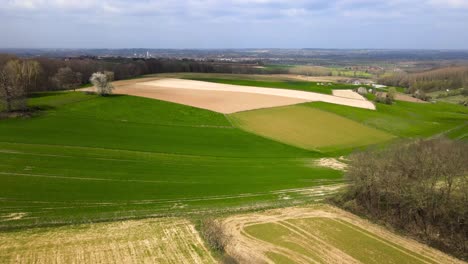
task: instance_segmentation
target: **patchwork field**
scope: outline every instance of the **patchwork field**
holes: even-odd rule
[[[344,211],[333,207],[322,205],[316,205],[312,207],[298,207],[279,209],[263,212],[232,216],[225,219],[223,223],[227,235],[232,237],[227,249],[228,253],[240,260],[240,263],[376,263],[464,263],[436,250],[414,241],[397,235]]]
[[[86,224],[56,228],[36,228],[17,232],[0,233],[0,262],[5,264],[10,263],[90,263],[184,263],[217,263],[200,238],[193,225],[187,220],[176,218],[169,218],[165,219],[153,219],[108,223]]]
[[[380,143],[390,140],[395,137],[389,134],[353,121],[335,114],[302,105],[291,106],[265,109],[236,113],[229,116],[234,124],[247,131],[269,138],[295,146],[311,150],[330,151]]]
[[[166,78],[173,77],[196,78],[189,74],[165,74],[115,82],[116,95],[102,97],[82,92],[55,92],[34,94],[29,100],[29,105],[42,110],[31,117],[2,119],[0,125],[0,263],[61,262],[90,263],[114,262],[209,263],[214,261],[189,220],[220,215],[233,238],[227,252],[234,257],[247,257],[250,261],[284,263],[457,263],[455,259],[410,240],[402,238],[338,209],[316,204],[344,187],[343,172],[346,168],[346,155],[358,148],[385,144],[399,138],[431,137],[441,135],[463,140],[467,138],[468,124],[468,108],[452,104],[419,104],[399,101],[392,105],[374,104],[343,88],[338,88],[337,96],[330,95],[333,86],[320,87],[324,93],[306,92],[314,86],[282,77],[254,76],[246,82],[245,76],[232,77],[235,81],[210,80],[210,82]],[[236,215],[231,214],[304,204],[312,207],[291,207],[265,212]],[[268,88],[272,85],[285,85],[282,89]]]

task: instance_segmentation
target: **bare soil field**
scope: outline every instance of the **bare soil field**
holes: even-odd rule
[[[115,88],[113,92],[116,94],[124,94],[162,100],[196,107],[226,114],[250,110],[298,104],[308,102],[319,101],[356,107],[370,109],[375,109],[374,104],[368,101],[352,98],[341,97],[310,92],[282,89],[253,87],[233,85],[181,79],[171,79],[156,77],[150,77],[137,79],[117,81],[113,83]],[[84,91],[94,91],[93,87],[81,89]]]
[[[359,100],[334,96],[330,95],[308,92],[293,90],[270,88],[264,88],[245,86],[223,84],[189,80],[177,79],[162,79],[138,84],[142,85],[160,88],[183,89],[188,89],[210,91],[217,91],[232,92],[267,95],[285,97],[304,100],[311,102],[318,101],[349,106],[355,107],[375,110],[375,105],[368,101]],[[257,107],[256,109],[261,107]]]
[[[308,102],[307,100],[285,97],[260,94],[255,94],[238,92],[185,89],[161,88],[137,84],[129,86],[122,86],[115,89],[113,93],[120,94],[125,94],[167,101],[182,104],[226,114],[255,109],[290,105]]]
[[[130,263],[216,263],[191,223],[186,220],[177,218],[170,218],[166,219],[153,219],[107,223],[95,224],[87,224],[54,228],[39,228],[0,234],[0,263]]]
[[[355,92],[351,90],[333,90],[332,92],[334,96],[348,98],[357,100],[361,100],[366,101],[366,99],[362,96],[356,92]]]
[[[382,263],[463,263],[463,262],[411,239],[405,238],[340,209],[326,205],[316,205],[312,207],[296,207],[276,209],[263,212],[232,216],[227,218],[223,222],[226,234],[232,237],[226,249],[227,253],[243,263]]]

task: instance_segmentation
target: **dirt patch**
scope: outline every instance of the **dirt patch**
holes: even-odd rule
[[[425,263],[463,263],[463,262],[418,242],[395,234],[383,228],[340,209],[326,205],[318,205],[311,207],[295,207],[269,210],[264,212],[239,215],[228,217],[223,221],[224,229],[232,238],[226,248],[227,252],[242,263],[274,263],[268,258],[269,253],[280,254],[297,263],[313,263],[318,261],[329,263],[357,263],[356,259],[344,252],[342,248],[337,248],[322,238],[327,234],[303,229],[303,227],[295,222],[305,219],[328,219],[332,221],[338,221],[350,227],[359,232],[365,237],[369,236],[404,254],[408,254],[408,258],[415,258]],[[293,237],[278,236],[277,238],[271,237],[273,230],[269,231],[270,242],[257,238],[246,231],[247,227],[272,223],[292,233]],[[310,255],[303,252],[300,247],[304,248],[306,252],[313,253],[317,259],[310,259]],[[298,251],[291,247],[291,243],[299,247]],[[363,249],[362,254],[367,254],[366,250],[372,249]]]
[[[322,158],[318,160],[317,159],[316,165],[323,167],[327,167],[336,170],[338,170],[345,171],[348,165],[334,158]]]
[[[4,215],[0,215],[0,221],[10,221],[19,220],[25,217],[28,213],[23,212],[20,212],[16,213],[12,213]]]

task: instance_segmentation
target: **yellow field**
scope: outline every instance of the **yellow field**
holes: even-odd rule
[[[394,137],[389,134],[337,115],[302,105],[295,105],[293,106],[281,107],[249,111],[232,114],[230,117],[234,124],[247,131],[278,141],[299,147],[311,150],[320,150],[324,151],[349,148],[368,145],[386,141]]]
[[[216,263],[198,235],[192,224],[186,220],[174,218],[167,219],[154,219],[108,223],[88,224],[55,228],[38,228],[8,233],[0,233],[0,263],[115,263]]]

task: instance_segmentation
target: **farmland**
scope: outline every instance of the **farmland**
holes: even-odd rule
[[[101,97],[70,92],[66,93],[40,94],[31,99],[31,105],[48,106],[48,110],[33,118],[1,120],[0,125],[0,179],[2,218],[0,224],[3,228],[129,218],[189,212],[204,210],[257,206],[269,206],[282,202],[282,191],[291,190],[293,196],[301,196],[295,190],[341,181],[341,172],[327,168],[310,166],[321,154],[286,145],[251,134],[231,126],[224,115],[194,108],[150,99],[126,96]],[[12,215],[18,214],[23,217],[10,221]]]
[[[138,263],[217,263],[211,254],[197,234],[193,224],[186,220],[177,218],[168,218],[166,219],[154,219],[108,223],[92,224],[83,224],[70,227],[33,229],[0,234],[0,263],[6,263]]]
[[[326,94],[332,94],[332,89],[352,89],[356,87],[348,84],[341,84],[335,83],[328,85],[320,85],[317,83],[305,81],[293,80],[274,81],[254,80],[231,79],[215,78],[191,77],[190,79],[194,80],[210,82],[226,84],[246,86],[264,87],[271,88],[278,88],[296,90],[314,92]]]
[[[227,231],[233,238],[227,249],[229,253],[236,256],[240,259],[261,262],[273,261],[275,263],[410,263],[463,263],[415,241],[398,236],[351,214],[333,207],[318,204],[312,207],[298,207],[232,216],[225,219],[224,223]]]
[[[164,256],[171,256],[174,263],[205,263],[213,261],[212,253],[198,235],[195,225],[200,218],[212,215],[224,223],[242,243],[255,241],[256,245],[247,244],[255,257],[285,263],[306,261],[330,262],[339,259],[349,262],[379,263],[383,261],[415,263],[453,262],[451,258],[415,242],[399,237],[335,208],[315,204],[344,188],[343,170],[346,166],[346,156],[355,150],[372,146],[384,146],[398,139],[444,135],[456,139],[466,139],[468,112],[463,106],[442,103],[425,104],[397,101],[392,105],[375,104],[357,97],[353,99],[330,95],[333,89],[348,88],[337,85],[323,86],[304,81],[278,78],[217,75],[212,78],[188,75],[163,74],[116,82],[116,95],[100,96],[83,91],[35,93],[28,99],[30,107],[40,110],[30,117],[0,119],[0,231],[0,262],[28,262],[31,258],[46,263],[52,258],[69,262],[80,261],[84,263],[120,259],[131,262],[148,261],[160,262]],[[261,104],[253,92],[242,92],[256,87],[262,91],[288,92],[311,91],[319,98],[333,98],[333,103],[287,100],[278,95],[262,94],[265,103],[281,97],[281,103]],[[235,257],[246,253],[229,245],[226,252]],[[230,101],[235,107],[230,110],[211,108],[215,104],[225,107]],[[236,105],[243,98],[253,99],[247,107]],[[265,213],[245,213],[277,207],[284,207]],[[358,104],[370,104],[375,110],[360,108]],[[194,87],[164,87],[176,83]],[[235,85],[242,91],[222,91]],[[349,101],[355,103],[357,107],[341,105]],[[173,101],[174,91],[182,93]],[[366,250],[359,249],[356,244],[366,245]],[[33,245],[35,250],[31,253],[25,249]],[[289,207],[306,204],[310,207]],[[203,79],[207,83],[188,79]],[[186,80],[165,78],[182,77]],[[248,225],[241,219],[250,219]],[[216,88],[202,90],[211,85]]]
[[[361,124],[334,114],[302,105],[265,109],[236,113],[230,116],[234,123],[247,131],[269,138],[305,149],[322,151],[341,150],[384,142],[394,138],[390,134],[365,126]]]

